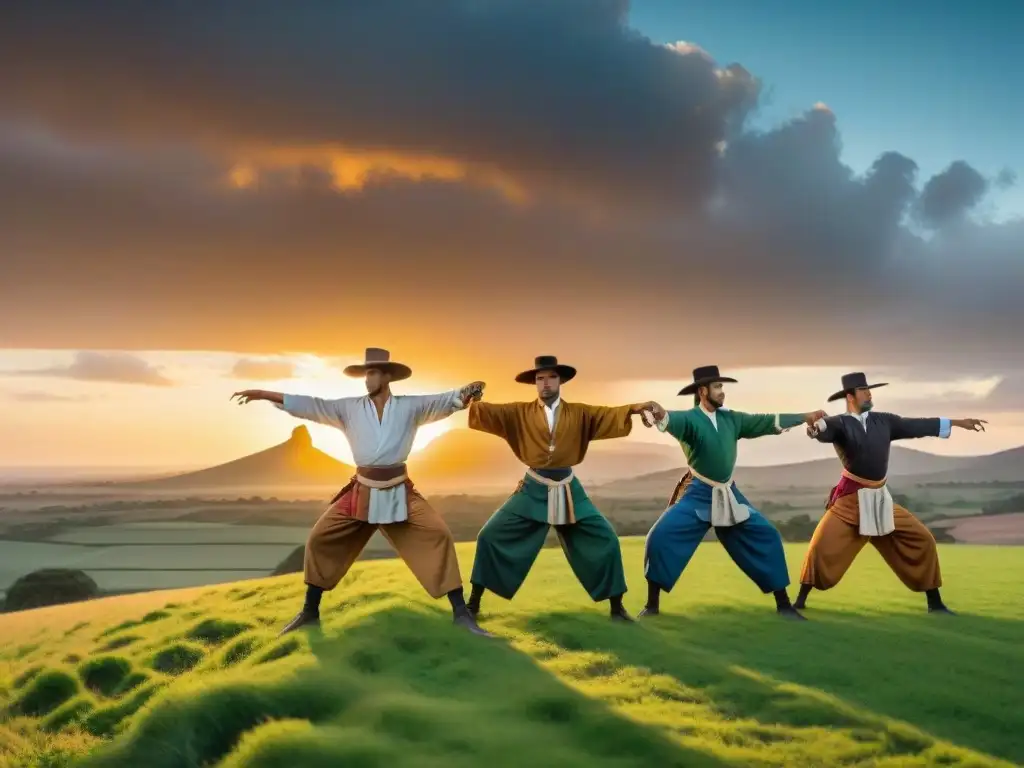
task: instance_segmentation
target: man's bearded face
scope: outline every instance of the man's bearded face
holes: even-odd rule
[[[558,397],[560,392],[560,378],[556,372],[551,370],[539,371],[536,375],[536,384],[539,398],[544,401],[549,402]]]

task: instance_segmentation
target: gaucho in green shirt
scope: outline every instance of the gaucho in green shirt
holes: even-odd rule
[[[693,409],[656,414],[658,429],[671,435],[679,441],[686,456],[689,469],[677,486],[668,507],[648,533],[645,550],[645,573],[648,583],[648,601],[640,616],[658,615],[660,591],[671,591],[709,528],[714,526],[719,540],[735,563],[765,593],[774,593],[778,612],[788,618],[804,619],[791,605],[786,589],[790,582],[781,537],[776,528],[753,507],[732,481],[739,440],[778,434],[801,423],[812,424],[824,414],[820,411],[802,414],[750,414],[725,409],[722,383],[736,380],[720,375],[717,365],[694,369],[694,382],[680,390],[679,395],[694,395],[697,403]]]

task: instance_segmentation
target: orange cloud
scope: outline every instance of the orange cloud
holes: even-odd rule
[[[414,181],[434,180],[452,182],[466,182],[493,189],[503,195],[509,203],[524,204],[529,197],[524,186],[500,170],[456,159],[425,154],[366,148],[356,148],[332,145],[246,147],[230,151],[236,161],[226,176],[228,185],[237,189],[253,188],[268,174],[294,173],[296,179],[303,168],[315,168],[329,175],[333,187],[340,192],[361,191],[377,178],[398,177]]]

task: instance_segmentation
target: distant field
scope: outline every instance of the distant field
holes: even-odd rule
[[[311,526],[324,509],[326,498],[285,499],[223,495],[219,500],[212,498],[11,493],[0,496],[0,594],[22,575],[39,568],[60,567],[84,569],[106,591],[117,592],[211,584],[268,574],[296,547],[304,543]],[[1020,488],[1009,484],[986,486],[898,486],[893,489],[921,519],[953,534],[959,540],[976,543],[1021,543],[1024,532],[1015,521],[967,523],[968,518],[982,514],[982,507],[1020,494]],[[826,488],[760,489],[748,486],[744,492],[779,526],[787,540],[806,541],[822,511]],[[593,496],[595,502],[622,535],[643,535],[662,511],[672,490],[670,483],[660,496],[645,498]],[[433,496],[430,501],[446,518],[458,541],[472,541],[487,518],[507,498],[507,493],[493,496]],[[387,542],[378,533],[367,548],[368,559],[392,554]]]
[[[284,544],[289,546],[304,543],[307,532],[300,528],[292,526],[230,525],[224,524],[168,521],[143,523],[124,523],[114,526],[73,528],[50,537],[49,541],[79,544],[144,544],[158,542],[165,545],[178,544]]]
[[[628,626],[612,624],[575,582],[560,550],[546,550],[515,602],[489,597],[482,623],[502,638],[489,642],[454,629],[444,607],[425,597],[400,562],[362,563],[325,602],[325,636],[273,637],[301,601],[301,578],[292,576],[182,592],[152,593],[0,616],[0,766],[70,768],[72,757],[88,755],[81,768],[286,768],[344,765],[432,768],[620,768],[650,766],[711,768],[833,766],[888,768],[919,766],[1011,766],[1024,762],[1024,711],[1020,706],[1019,670],[1024,668],[1024,602],[1017,599],[1024,576],[1024,548],[943,546],[947,598],[960,617],[930,617],[869,548],[837,589],[817,597],[806,624],[779,621],[766,598],[750,585],[717,545],[703,545],[660,618]],[[643,600],[640,539],[626,539],[627,607],[636,612]],[[472,546],[459,545],[463,573],[470,567]],[[793,572],[804,548],[787,548]]]
[[[308,529],[293,527],[287,528],[161,523],[71,529],[46,542],[0,541],[0,594],[18,578],[40,568],[71,568],[83,570],[95,580],[101,590],[114,592],[182,587],[266,576],[297,546],[305,543]],[[380,534],[373,537],[367,547],[367,555],[391,549]]]
[[[957,521],[950,521],[949,528],[958,541],[977,544],[987,544],[995,542],[1006,544],[1024,545],[1024,513],[979,517]]]

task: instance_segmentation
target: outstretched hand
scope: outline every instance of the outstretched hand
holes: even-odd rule
[[[243,405],[253,401],[257,401],[263,399],[263,391],[261,390],[252,389],[233,393],[230,399],[233,400],[238,399],[238,404]]]
[[[642,423],[648,428],[652,428],[667,415],[665,409],[658,403],[654,401],[650,401],[634,405],[633,413],[641,416]]]
[[[978,431],[982,432],[986,431],[984,425],[988,422],[984,420],[973,418],[966,418],[952,421],[952,425],[970,431]]]
[[[483,392],[487,384],[482,381],[475,381],[463,387],[460,391],[460,395],[464,405],[468,405],[471,401],[479,401],[482,397]]]
[[[805,414],[804,421],[806,428],[806,433],[808,437],[813,439],[817,438],[819,431],[816,425],[818,421],[828,418],[828,414],[822,409],[817,411]]]
[[[823,410],[819,410],[805,414],[804,422],[810,427],[812,427],[819,420],[827,418],[828,414]]]

